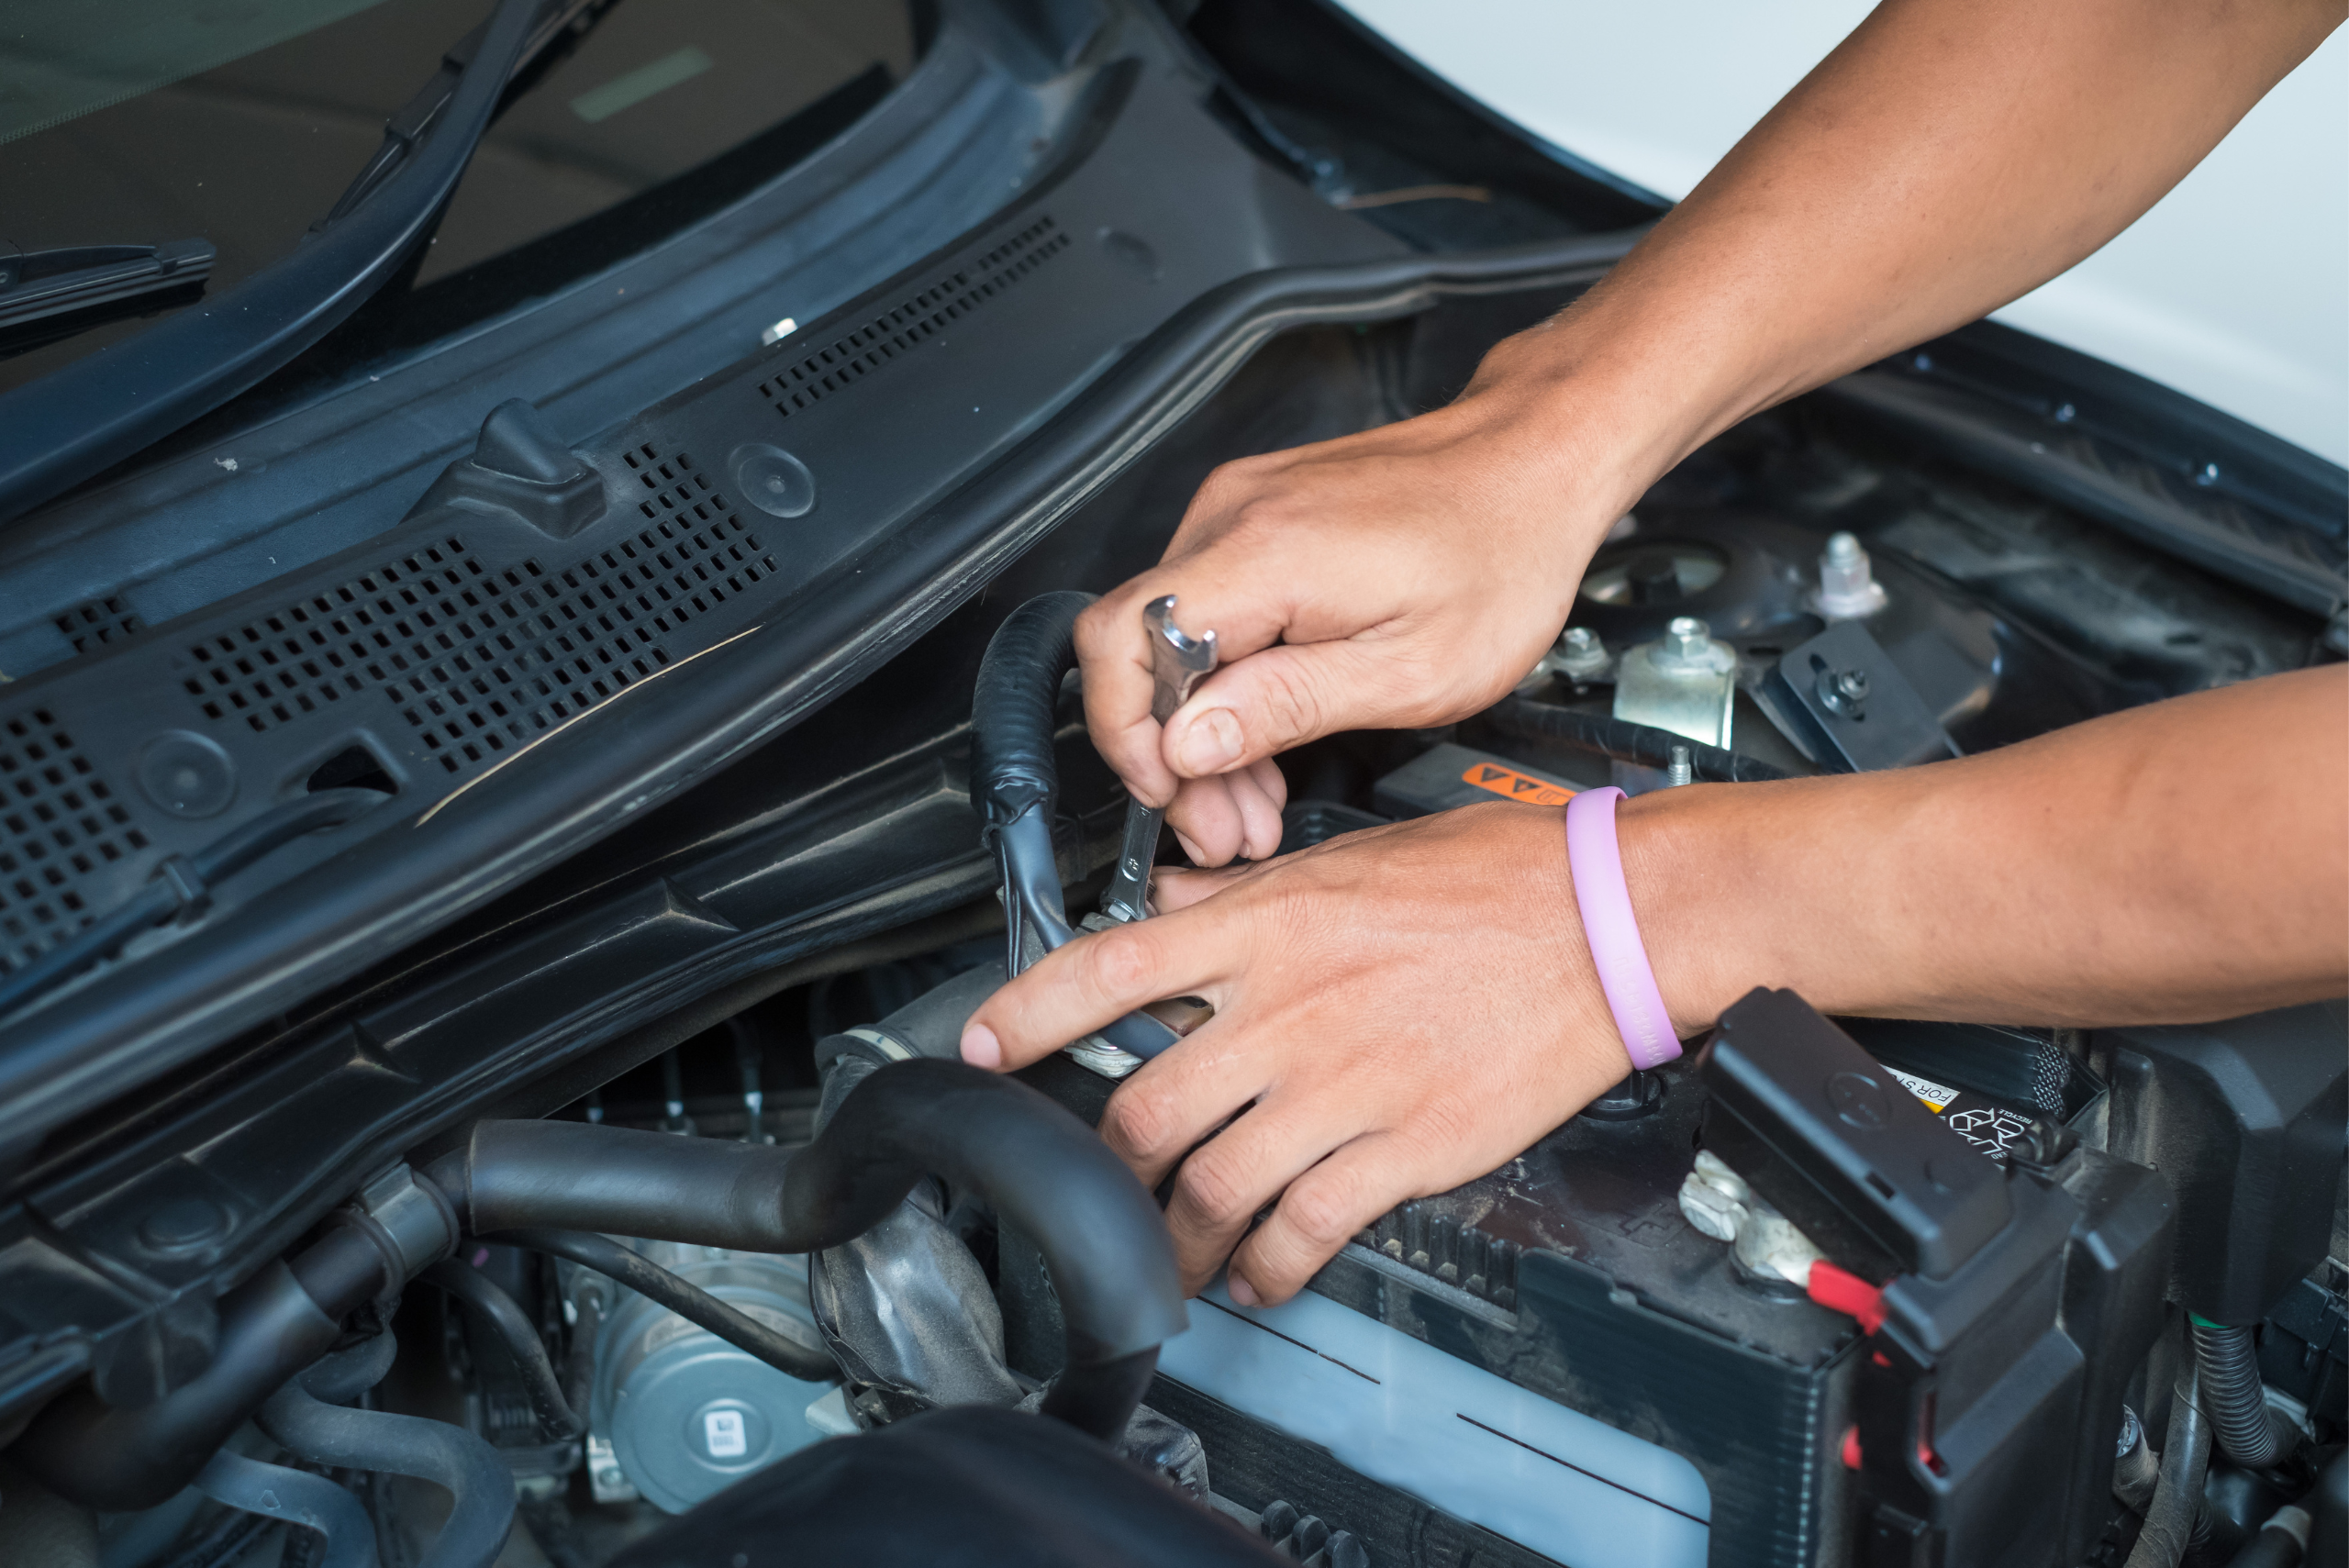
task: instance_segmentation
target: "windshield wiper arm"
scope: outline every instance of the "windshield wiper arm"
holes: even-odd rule
[[[118,352],[86,356],[0,396],[0,519],[11,518],[149,445],[252,386],[321,339],[385,283],[431,225],[455,188],[510,79],[527,62],[541,10],[567,13],[566,0],[499,0],[446,101],[436,105],[421,140],[343,217],[307,235],[298,247],[201,305],[165,318],[124,341]]]
[[[341,220],[370,197],[417,149],[445,109],[481,45],[487,25],[484,23],[446,51],[435,74],[385,122],[383,141],[363,170],[312,229],[316,233]],[[609,6],[614,0],[547,0],[515,67],[517,72],[530,64],[567,28],[592,7]]]
[[[215,246],[200,239],[153,245],[83,246],[28,252],[0,252],[0,329],[52,316],[201,283],[210,272],[217,254]]]

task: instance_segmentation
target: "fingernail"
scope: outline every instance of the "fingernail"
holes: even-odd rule
[[[1202,857],[1197,846],[1180,830],[1176,829],[1174,833],[1178,845],[1186,855],[1195,865],[1202,862]]]
[[[960,1043],[960,1054],[966,1063],[991,1070],[1001,1066],[1002,1055],[1000,1042],[993,1031],[983,1025],[973,1024],[963,1032]]]
[[[1247,1280],[1238,1273],[1230,1273],[1227,1277],[1227,1292],[1233,1300],[1242,1307],[1253,1307],[1258,1305],[1258,1296]]]
[[[1211,708],[1198,714],[1184,726],[1176,740],[1176,760],[1182,772],[1192,777],[1206,776],[1220,772],[1238,759],[1243,747],[1241,728],[1229,708]]]

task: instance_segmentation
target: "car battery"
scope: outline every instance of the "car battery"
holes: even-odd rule
[[[1496,1172],[1382,1216],[1313,1279],[1310,1294],[1457,1359],[1467,1373],[1494,1377],[1686,1462],[1703,1484],[1696,1501],[1660,1485],[1614,1501],[1660,1538],[1683,1529],[1695,1539],[1641,1557],[1730,1568],[1796,1568],[1848,1558],[1864,1520],[1906,1513],[1924,1530],[1972,1538],[1984,1527],[1984,1491],[2006,1507],[2012,1495],[1960,1474],[1962,1494],[1934,1505],[1847,1466],[1844,1436],[1860,1424],[1874,1343],[1851,1317],[1736,1266],[1729,1247],[1691,1228],[1677,1203],[1713,1099],[1693,1052],[1656,1071],[1656,1091],[1631,1116],[1576,1115]],[[1249,1504],[1283,1496],[1398,1561],[1473,1561],[1514,1568],[1565,1560],[1531,1530],[1503,1527],[1512,1506],[1539,1516],[1543,1498],[1564,1495],[1587,1460],[1468,1403],[1414,1414],[1450,1427],[1485,1422],[1531,1471],[1554,1459],[1557,1476],[1480,1514],[1474,1487],[1448,1489],[1416,1448],[1409,1466],[1382,1468],[1380,1449],[1319,1403],[1248,1373],[1208,1379],[1170,1351],[1147,1403],[1201,1435],[1221,1494]],[[2034,1166],[2051,1151],[2030,1143],[2032,1123],[2092,1118],[2103,1087],[2043,1032],[1912,1022],[1842,1020],[1848,1062],[1909,1091],[2005,1184],[2017,1146]],[[2115,1275],[2068,1310],[2159,1296],[2142,1278],[2166,1241],[2166,1203],[2152,1173],[2076,1147],[2023,1179],[2066,1189],[2057,1215],[2032,1202],[2030,1234],[2004,1226],[1987,1246],[2037,1280],[2069,1256],[2113,1256]],[[1006,1335],[1015,1366],[1040,1378],[1056,1370],[1060,1323],[1029,1246],[1004,1245]],[[2069,1326],[2096,1350],[2062,1390],[2067,1435],[2104,1419],[2144,1328],[2125,1311],[2111,1322]],[[1251,1365],[1270,1368],[1284,1347],[1343,1383],[1348,1337],[1318,1340],[1326,1308],[1308,1306],[1311,1323],[1264,1316]],[[2069,1448],[2035,1454],[2052,1476],[2049,1529],[2068,1539],[2107,1484]],[[1111,1085],[1052,1059],[1021,1076],[1086,1119],[1097,1118]],[[1242,1335],[1227,1303],[1200,1302],[1193,1314],[1228,1336]],[[1409,1390],[1393,1377],[1356,1418],[1364,1425]],[[1978,1315],[1943,1305],[1936,1320],[1977,1324]]]

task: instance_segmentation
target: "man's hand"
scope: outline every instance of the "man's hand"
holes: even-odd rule
[[[1497,803],[1364,832],[1237,873],[1160,873],[1161,917],[1077,939],[999,991],[973,1016],[962,1040],[965,1059],[992,1069],[1022,1067],[1145,1002],[1180,994],[1205,995],[1217,1016],[1119,1086],[1101,1121],[1103,1136],[1153,1189],[1179,1164],[1166,1214],[1187,1289],[1197,1291],[1230,1256],[1230,1290],[1242,1303],[1286,1300],[1359,1230],[1402,1200],[1443,1191],[1500,1166],[1631,1070],[1589,962],[1567,872],[1561,811]]]
[[[2222,7],[2184,0],[1887,0],[1606,277],[1558,320],[1501,343],[1457,404],[1378,430],[1225,465],[1195,498],[1162,564],[1101,602],[1079,628],[1088,720],[1096,743],[1138,797],[1160,805],[1201,864],[1271,852],[1279,785],[1262,760],[1331,731],[1444,724],[1490,703],[1523,674],[1564,621],[1576,581],[1605,528],[1680,458],[1748,415],[1992,311],[2073,265],[2128,225],[2199,160],[2254,102],[2342,22],[2343,0]],[[1139,607],[1170,593],[1186,631],[1217,630],[1230,663],[1160,730],[1149,717],[1150,675]]]
[[[1096,746],[1144,803],[1163,806],[1187,855],[1204,866],[1270,856],[1277,847],[1285,790],[1273,754],[1337,730],[1426,727],[1451,722],[1490,705],[1529,672],[1565,623],[1582,567],[1638,487],[1607,482],[1595,464],[1578,464],[1564,432],[1575,425],[1531,377],[1508,373],[1529,356],[1506,350],[1493,355],[1471,393],[1447,409],[1359,435],[1229,463],[1214,472],[1194,499],[1161,564],[1102,598],[1077,625],[1087,720]],[[1176,622],[1193,636],[1216,631],[1223,662],[1163,729],[1150,716],[1152,682],[1141,607],[1164,594],[1176,596]]]

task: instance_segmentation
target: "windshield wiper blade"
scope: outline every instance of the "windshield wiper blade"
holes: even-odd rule
[[[209,275],[217,254],[214,245],[199,239],[154,245],[80,246],[29,252],[0,252],[0,329],[50,317],[197,284]]]
[[[509,81],[529,59],[542,12],[567,12],[566,0],[498,0],[473,54],[412,151],[339,219],[313,231],[294,250],[203,303],[161,320],[104,354],[86,356],[0,396],[0,521],[15,517],[161,439],[252,386],[322,338],[387,282],[432,224],[459,181]]]

